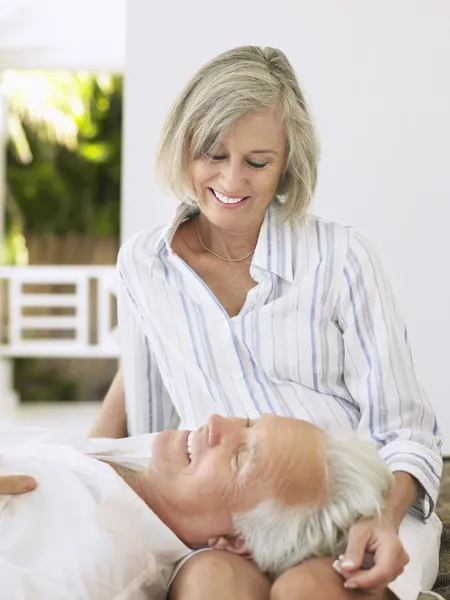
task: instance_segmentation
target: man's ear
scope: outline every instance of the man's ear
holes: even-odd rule
[[[213,549],[222,550],[226,550],[233,553],[240,555],[246,558],[252,558],[252,553],[247,545],[245,539],[241,536],[237,536],[227,535],[216,538],[212,538],[208,541],[208,545]]]

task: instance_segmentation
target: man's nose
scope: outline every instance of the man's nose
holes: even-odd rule
[[[239,427],[237,423],[230,419],[214,414],[209,419],[207,424],[208,428],[208,445],[212,447],[219,444],[223,436],[227,434],[227,437],[233,437],[237,434]]]

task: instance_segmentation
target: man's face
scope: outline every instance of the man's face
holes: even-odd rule
[[[155,501],[159,506],[163,505],[170,517],[178,516],[184,533],[187,525],[192,534],[190,542],[199,541],[233,532],[232,515],[248,511],[265,499],[274,498],[286,506],[301,503],[306,505],[320,501],[325,492],[322,445],[324,433],[312,424],[300,420],[268,415],[256,421],[212,415],[207,425],[192,433],[188,431],[168,431],[160,433],[154,441],[152,459],[147,475],[150,486],[159,495]]]

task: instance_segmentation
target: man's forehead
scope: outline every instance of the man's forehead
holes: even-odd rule
[[[302,419],[264,413],[253,423],[257,424],[272,425],[275,427],[279,427],[286,431],[289,429],[293,431],[299,431],[303,430],[318,433],[322,431],[317,426],[310,422]]]
[[[280,417],[272,415],[262,415],[255,424],[255,434],[251,443],[252,461],[255,471],[263,471],[271,462],[273,468],[277,468],[276,462],[281,461],[287,470],[296,470],[304,461],[317,463],[317,458],[322,456],[319,448],[323,446],[324,432],[310,422],[293,418]]]

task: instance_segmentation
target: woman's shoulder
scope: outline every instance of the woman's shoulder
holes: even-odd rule
[[[149,228],[141,230],[137,232],[124,241],[119,250],[118,259],[118,265],[133,259],[140,258],[147,260],[151,259],[157,250],[159,245],[163,240],[163,234],[166,227],[165,224],[152,229]]]
[[[332,255],[334,267],[341,268],[349,262],[353,264],[357,261],[362,264],[377,265],[377,268],[381,268],[378,252],[375,246],[365,234],[355,226],[326,219],[316,215],[308,214],[293,229],[295,239],[297,243],[297,249],[301,252],[302,245],[316,253],[318,260],[322,260],[325,256]]]
[[[146,228],[138,231],[126,239],[121,246],[121,250],[139,246],[143,246],[149,252],[150,252],[156,249],[158,242],[162,237],[163,233],[167,226],[165,225],[161,225],[154,228]]]
[[[292,234],[295,241],[302,243],[311,244],[315,246],[320,247],[324,250],[332,246],[334,249],[339,248],[348,249],[349,245],[354,229],[352,226],[327,219],[317,215],[311,214],[307,214],[298,222],[292,225]]]
[[[313,270],[320,264],[328,265],[328,269],[341,273],[348,264],[354,265],[356,260],[361,264],[379,264],[378,253],[372,244],[360,230],[352,225],[341,223],[312,214],[308,214],[291,227],[293,259],[300,263],[306,260],[308,264],[308,270]]]
[[[370,246],[370,242],[363,232],[353,225],[330,220],[320,216],[312,214],[306,214],[301,221],[293,225],[293,232],[296,237],[305,237],[316,240],[320,239],[323,240],[332,238],[334,244],[346,247],[363,245]]]

